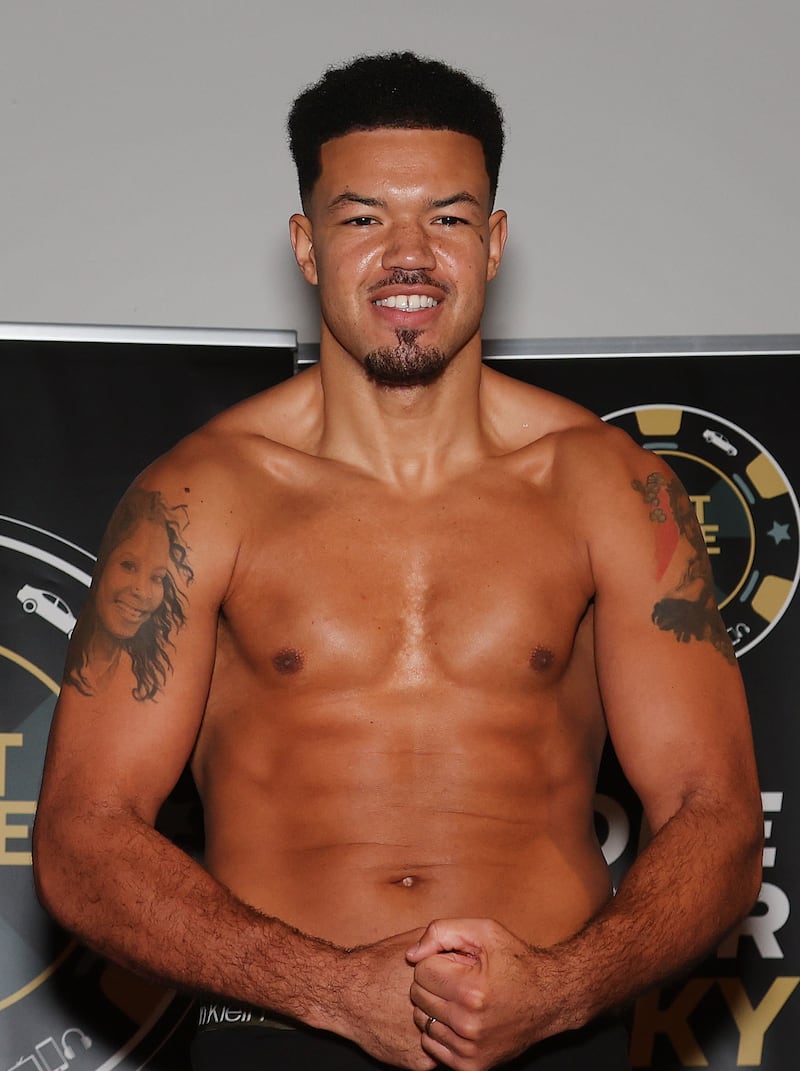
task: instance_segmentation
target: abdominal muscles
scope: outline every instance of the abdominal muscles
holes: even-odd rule
[[[602,738],[593,717],[577,716],[572,725],[556,695],[527,704],[449,687],[440,694],[382,695],[374,703],[365,695],[283,702],[279,728],[258,726],[251,714],[237,719],[240,733],[217,732],[213,719],[200,748],[196,772],[206,811],[206,865],[244,901],[309,933],[347,946],[371,941],[426,925],[435,918],[492,917],[530,943],[550,944],[573,933],[610,896],[609,874],[594,833],[592,800]],[[253,710],[245,698],[241,710]]]

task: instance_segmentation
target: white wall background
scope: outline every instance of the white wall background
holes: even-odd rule
[[[313,295],[293,266],[285,223],[298,201],[283,127],[292,97],[327,66],[360,52],[410,48],[466,67],[494,88],[506,113],[508,144],[497,204],[509,209],[512,238],[483,325],[488,338],[791,333],[800,331],[800,4],[793,0],[407,0],[397,5],[364,0],[217,0],[0,0],[0,320],[203,326],[291,328],[307,343],[318,339]]]

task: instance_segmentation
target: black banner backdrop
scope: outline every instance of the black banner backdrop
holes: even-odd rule
[[[0,481],[0,1071],[132,1071],[141,1067],[186,1071],[190,1001],[145,983],[79,946],[50,922],[35,900],[30,867],[30,835],[46,742],[69,634],[85,597],[102,530],[121,492],[145,464],[221,409],[292,374],[301,365],[293,333],[0,325],[2,473]],[[798,634],[798,547],[800,466],[792,374],[800,349],[800,337],[751,340],[691,339],[606,345],[580,341],[566,345],[487,344],[488,362],[503,371],[572,397],[669,459],[692,496],[711,556],[722,613],[741,662],[751,706],[765,813],[764,879],[758,904],[745,924],[688,977],[639,1001],[632,1014],[633,1066],[653,1069],[762,1067],[782,1071],[795,1064],[798,1039],[798,951],[790,907],[800,888],[796,843],[800,812],[792,774],[800,748],[794,708],[800,665],[792,650]],[[639,821],[637,802],[608,752],[597,794],[597,830],[617,881],[635,853]],[[190,853],[202,853],[202,826],[190,778],[186,776],[163,810],[159,826]]]
[[[71,628],[86,596],[93,563],[106,522],[121,493],[145,465],[223,408],[293,375],[296,345],[294,332],[89,328],[0,324],[2,472],[0,508],[0,1071],[101,1071],[187,1067],[188,1000],[145,983],[77,945],[49,921],[36,900],[32,884],[30,832],[40,781],[45,745]],[[187,775],[161,813],[160,827],[187,851],[202,851],[202,826],[191,780]]]
[[[664,455],[688,490],[700,521],[714,572],[722,614],[739,659],[751,708],[765,818],[764,873],[759,899],[749,919],[687,978],[638,1000],[632,1016],[632,1065],[669,1071],[695,1066],[727,1071],[743,1066],[783,1071],[797,1063],[799,940],[790,919],[792,902],[800,893],[800,858],[796,849],[800,811],[795,775],[800,739],[796,713],[800,668],[795,652],[800,626],[800,606],[797,598],[800,465],[795,387],[800,338],[762,339],[760,350],[744,340],[723,350],[712,339],[677,342],[657,355],[599,355],[595,357],[536,355],[526,358],[496,349],[489,363],[507,373],[569,396],[628,432],[645,447]],[[635,853],[638,812],[636,801],[609,754],[598,785],[600,820],[610,817],[604,851],[619,874]]]

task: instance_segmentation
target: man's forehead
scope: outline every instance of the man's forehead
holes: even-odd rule
[[[479,140],[470,135],[446,129],[381,127],[368,130],[356,130],[324,142],[320,148],[321,179],[340,179],[343,173],[352,174],[355,168],[363,175],[395,175],[399,178],[405,173],[415,172],[445,174],[472,173],[478,183],[489,182],[483,149]]]
[[[483,148],[479,139],[472,135],[448,128],[391,125],[367,128],[357,128],[344,134],[338,135],[322,143],[320,152],[324,155],[343,147],[360,147],[367,152],[369,146],[383,141],[433,146],[437,145],[461,146],[463,151],[477,152],[483,155]]]

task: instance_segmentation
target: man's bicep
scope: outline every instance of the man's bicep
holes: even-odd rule
[[[159,699],[173,674],[173,656],[179,636],[189,619],[190,589],[196,577],[186,533],[189,527],[187,503],[171,501],[162,491],[135,485],[125,496],[114,511],[103,538],[88,597],[74,630],[65,666],[64,685],[88,697],[101,695],[111,687],[128,682],[132,698],[140,702]]]
[[[612,741],[621,763],[656,828],[669,818],[690,795],[700,792],[728,798],[737,786],[752,793],[755,780],[747,705],[740,675],[716,602],[714,582],[699,526],[685,491],[667,468],[654,458],[629,480],[623,526],[616,534],[618,553],[608,553],[599,568],[596,613],[598,672]]]
[[[754,770],[748,713],[742,683],[736,668],[722,661],[721,656],[694,648],[668,636],[645,642],[632,635],[623,646],[623,659],[611,682],[601,671],[602,691],[611,740],[623,770],[644,805],[654,829],[670,818],[689,797],[700,793],[723,798],[754,787]]]
[[[138,484],[125,495],[111,518],[102,543],[88,598],[73,632],[51,736],[45,781],[72,787],[76,795],[129,803],[150,819],[184,767],[199,728],[213,668],[219,588],[217,567],[209,558],[202,520],[191,516],[191,507],[174,492]]]
[[[78,810],[88,810],[93,805],[129,807],[146,820],[153,821],[160,806],[173,787],[189,759],[201,722],[213,663],[213,651],[207,642],[198,642],[197,625],[177,642],[172,655],[172,670],[157,699],[137,698],[129,669],[116,671],[114,678],[88,695],[65,682],[56,707],[46,761],[43,794],[46,802],[48,786],[57,787],[65,802],[69,797]]]

